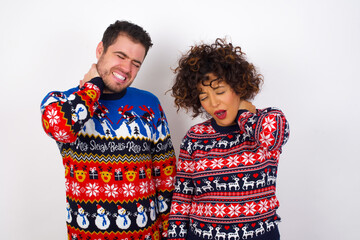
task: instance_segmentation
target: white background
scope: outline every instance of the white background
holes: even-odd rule
[[[180,56],[188,50],[191,45],[202,42],[211,43],[218,37],[228,37],[235,45],[239,45],[264,76],[265,83],[261,92],[253,102],[259,108],[276,106],[284,111],[290,123],[291,136],[284,148],[279,167],[277,192],[280,203],[279,213],[283,220],[280,226],[282,239],[289,240],[319,239],[330,240],[359,239],[360,194],[359,131],[360,103],[359,99],[360,17],[360,2],[356,0],[299,0],[295,1],[265,0],[190,0],[138,1],[92,0],[33,1],[0,0],[0,67],[1,79],[0,102],[1,106],[0,171],[0,238],[5,240],[40,239],[66,239],[64,173],[61,158],[56,145],[42,130],[39,105],[46,93],[53,90],[66,90],[76,85],[95,60],[95,49],[106,27],[118,19],[129,20],[140,25],[150,33],[154,43],[133,86],[151,91],[159,97],[168,119],[177,156],[181,139],[190,126],[203,119],[192,119],[183,112],[176,113],[170,93],[164,94],[171,87],[174,77],[171,68],[175,67]]]

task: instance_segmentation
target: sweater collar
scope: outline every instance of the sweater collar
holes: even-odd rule
[[[229,133],[235,131],[239,131],[240,129],[239,125],[237,124],[232,125],[228,126],[219,126],[216,122],[214,118],[211,118],[211,124],[215,131],[221,133]]]
[[[127,92],[127,88],[122,91],[118,93],[108,94],[104,94],[104,93],[100,96],[100,100],[117,100],[122,98],[126,93]]]

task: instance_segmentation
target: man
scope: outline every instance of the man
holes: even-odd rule
[[[96,49],[97,64],[93,64],[79,86],[64,92],[50,92],[44,99],[41,106],[43,127],[46,133],[57,141],[65,169],[67,204],[67,226],[69,239],[140,239],[159,239],[166,236],[169,207],[174,187],[175,164],[176,160],[165,115],[157,98],[151,93],[131,87],[129,87],[134,80],[152,43],[150,37],[141,27],[126,21],[117,21],[108,27]]]

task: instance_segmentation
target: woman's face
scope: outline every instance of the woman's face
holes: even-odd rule
[[[205,111],[211,115],[219,126],[229,126],[235,124],[235,119],[239,109],[240,102],[240,98],[230,86],[223,80],[211,73],[207,74],[209,80],[203,81],[204,85],[201,83],[198,84],[198,89],[200,90],[199,99],[201,104]]]

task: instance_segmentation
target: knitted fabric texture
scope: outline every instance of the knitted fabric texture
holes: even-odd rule
[[[264,239],[271,240],[280,238],[277,226],[281,218],[275,213],[280,204],[276,197],[276,181],[278,162],[282,147],[287,141],[289,134],[289,125],[281,111],[275,108],[260,109],[254,114],[244,110],[239,110],[237,117],[238,124],[226,127],[217,126],[214,118],[194,126],[188,131],[181,144],[174,192],[169,221],[168,239],[182,240],[187,239],[221,239],[225,240],[238,239]]]
[[[66,219],[69,239],[82,239],[86,240],[111,239],[161,239],[161,235],[166,235],[171,198],[173,192],[176,160],[165,115],[157,98],[148,92],[129,87],[121,93],[108,95],[102,93],[103,83],[100,78],[96,78],[85,84],[83,88],[74,88],[64,92],[51,92],[44,99],[41,106],[43,127],[46,133],[57,141],[62,158],[65,171],[66,203]]]

